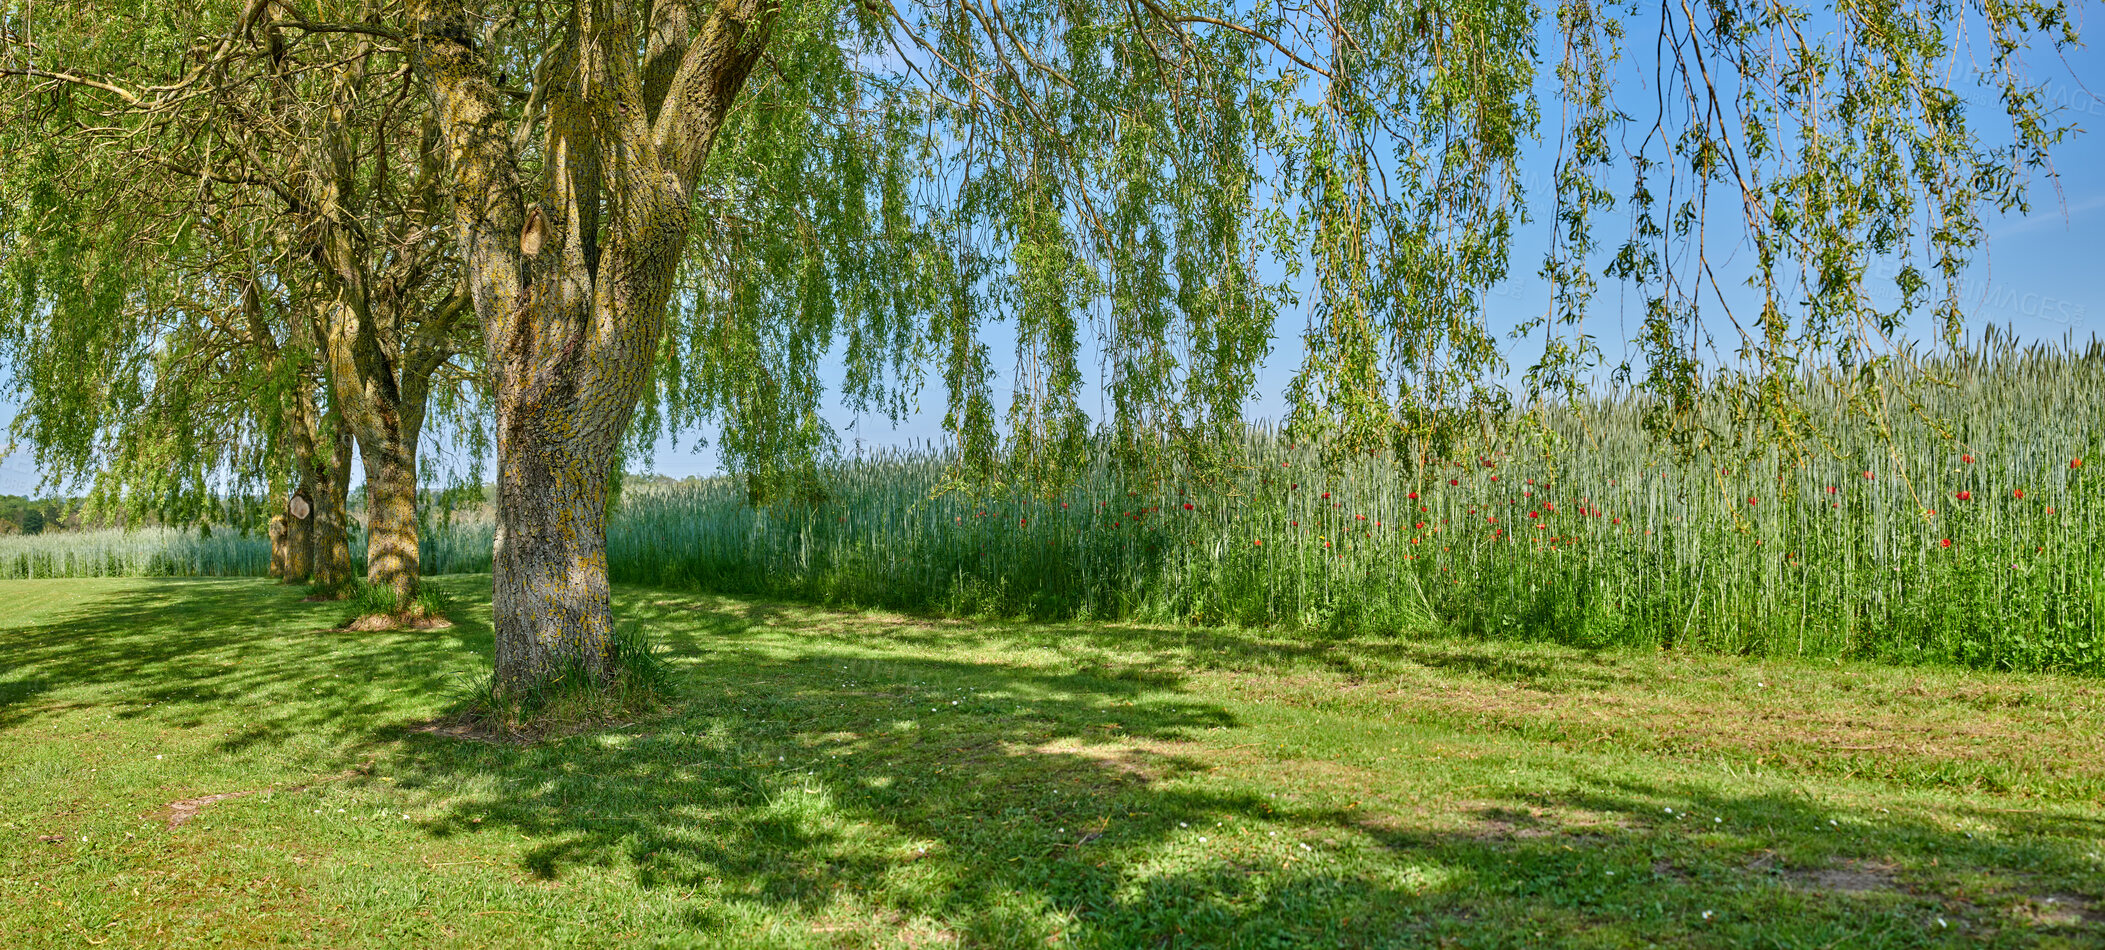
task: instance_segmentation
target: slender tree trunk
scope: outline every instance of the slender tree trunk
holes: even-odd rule
[[[314,497],[315,507],[313,537],[313,583],[330,591],[337,591],[352,578],[352,569],[348,541],[348,486],[353,449],[350,433],[332,403],[330,414],[330,458],[316,485]]]
[[[420,565],[418,545],[416,453],[432,365],[408,372],[383,343],[371,302],[359,297],[355,303],[337,302],[329,312],[326,330],[329,363],[340,416],[354,436],[367,479],[367,584],[391,590],[398,610],[409,611],[418,593]]]
[[[287,549],[286,583],[306,583],[311,580],[314,562],[313,540],[314,512],[311,501],[315,496],[315,469],[311,452],[299,464],[300,478],[296,494],[309,500],[309,509],[306,517],[297,517],[289,506],[285,514],[286,520],[285,541]]]
[[[289,552],[287,547],[286,528],[287,514],[279,513],[270,518],[268,524],[268,535],[271,547],[270,562],[268,570],[269,576],[283,579],[287,578],[287,563],[289,559]]]

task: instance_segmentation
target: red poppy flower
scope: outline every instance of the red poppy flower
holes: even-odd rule
[[[1194,510],[1194,505],[1190,503],[1186,503],[1182,506],[1186,510]]]
[[[1838,492],[1838,488],[1834,486],[1829,486],[1825,489],[1828,493],[1833,494]]]
[[[2022,500],[2024,497],[2024,491],[2021,489],[2012,490],[2014,499]]]
[[[1331,497],[1331,493],[1327,492],[1323,492],[1321,497],[1326,500]]]
[[[1414,527],[1421,530],[1425,528],[1426,524],[1423,522],[1417,522]]]
[[[1416,500],[1419,498],[1419,494],[1415,491],[1408,493],[1407,497],[1411,500]]]
[[[1962,454],[1962,462],[1966,464],[1971,464],[1975,461],[1973,456],[1970,454]]]
[[[2076,469],[2082,467],[2083,461],[2081,458],[2071,459],[2069,467],[2072,469]]]
[[[1868,480],[1876,478],[1873,472],[1867,470],[1863,472],[1863,477]]]
[[[1941,539],[1940,546],[1944,548],[1948,548],[1952,546],[1953,542],[1950,538]]]
[[[1261,539],[1253,539],[1253,546],[1262,546],[1263,543]]]
[[[1458,479],[1450,479],[1449,482],[1450,486],[1458,486]]]
[[[1362,515],[1356,515],[1356,520],[1364,521],[1367,520],[1365,515],[1361,514]]]
[[[1955,498],[1960,501],[1968,501],[1972,498],[1970,491],[1961,490],[1955,494]]]
[[[1754,497],[1750,496],[1747,500],[1747,504],[1751,506],[1758,504],[1758,499]]]
[[[1298,521],[1291,521],[1289,526],[1298,527]]]
[[[1611,524],[1620,524],[1620,517],[1611,519]]]
[[[1531,511],[1528,516],[1532,519],[1539,519],[1541,515],[1539,511]]]
[[[1490,476],[1490,480],[1495,482],[1499,480],[1499,477],[1495,475]]]
[[[1293,483],[1290,485],[1290,489],[1297,490],[1298,488],[1298,483]]]

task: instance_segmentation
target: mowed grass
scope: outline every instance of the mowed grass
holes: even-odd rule
[[[424,730],[488,664],[487,578],[436,579],[458,604],[454,630],[398,634],[331,631],[342,610],[259,580],[67,580],[0,583],[0,942],[12,947],[249,945],[374,946],[1035,947],[1711,946],[1728,947],[2105,946],[2105,685],[2095,679],[1511,644],[1085,624],[987,624],[850,613],[634,588],[618,589],[616,605],[672,651],[681,694],[663,714],[532,746],[495,745]]]

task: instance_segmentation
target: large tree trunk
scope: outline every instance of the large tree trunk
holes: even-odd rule
[[[605,553],[606,488],[619,442],[647,383],[663,330],[672,281],[688,237],[691,193],[723,120],[765,47],[778,6],[759,0],[669,0],[650,6],[649,23],[617,15],[602,3],[575,2],[563,43],[543,65],[536,95],[547,102],[545,162],[530,202],[500,85],[459,0],[410,0],[411,61],[431,96],[450,155],[455,223],[475,309],[481,319],[498,405],[498,529],[493,584],[497,683],[506,692],[531,685],[572,664],[608,676],[611,620]]]
[[[493,624],[496,630],[495,667],[501,687],[511,689],[534,684],[574,662],[600,679],[608,674],[605,643],[612,628],[605,550],[605,500],[610,451],[547,434],[545,411],[500,408],[497,520],[493,566]]]
[[[410,611],[418,592],[420,564],[418,544],[416,454],[430,378],[437,362],[408,365],[385,345],[370,301],[361,299],[334,304],[326,320],[327,350],[339,414],[354,435],[367,480],[367,584],[391,591],[398,611]]]
[[[359,438],[360,455],[365,467],[367,495],[367,584],[392,591],[398,611],[410,610],[418,592],[419,570],[419,534],[416,513],[416,473],[414,444],[404,446],[402,438]]]

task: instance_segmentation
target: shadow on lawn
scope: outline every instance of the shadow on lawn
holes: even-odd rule
[[[1292,644],[1224,631],[1145,631],[916,624],[799,636],[792,611],[739,605],[716,608],[624,590],[624,614],[646,620],[679,659],[683,697],[670,715],[530,747],[494,746],[404,730],[431,713],[490,649],[486,606],[463,606],[450,632],[358,635],[329,630],[342,609],[244,583],[170,582],[114,594],[67,617],[0,632],[15,670],[0,687],[0,729],[42,711],[46,694],[181,728],[240,705],[243,727],[219,743],[228,754],[326,736],[357,752],[389,746],[398,787],[436,810],[420,827],[433,837],[465,839],[505,827],[527,837],[521,871],[558,880],[582,867],[608,868],[661,899],[675,925],[719,942],[766,932],[791,945],[955,942],[966,946],[1044,946],[1054,937],[1094,947],[1537,945],[1910,946],[2105,940],[2105,902],[2092,867],[2041,839],[2105,839],[2105,821],[1951,807],[1975,835],[1924,818],[1849,811],[1793,795],[1719,795],[1704,786],[1633,782],[1630,770],[1573,756],[1564,792],[1484,785],[1421,815],[1342,806],[1310,785],[1370,780],[1348,764],[1268,757],[1214,731],[1242,726],[1223,704],[1193,693],[1179,667],[1228,663],[1286,670],[1307,665],[1355,676],[1319,643]],[[1436,665],[1444,658],[1491,675],[1565,679],[1622,675],[1589,658],[1531,654],[1518,667],[1458,648],[1397,643],[1370,662]],[[1012,643],[1062,649],[1060,662],[967,662],[928,655]],[[1237,785],[1206,771],[1236,760],[1274,770],[1261,784]],[[479,581],[446,579],[439,585],[463,600]]]
[[[241,708],[240,729],[217,744],[231,753],[304,735],[365,743],[397,733],[405,710],[448,694],[475,659],[466,644],[488,644],[487,611],[464,611],[459,625],[449,631],[356,633],[334,629],[347,609],[338,603],[301,601],[301,589],[254,580],[138,580],[84,602],[71,611],[0,631],[10,661],[0,686],[0,729],[15,727],[40,714],[90,706],[123,719],[150,718],[169,728],[192,728],[223,717],[227,708]]]
[[[411,736],[399,774],[443,808],[424,828],[443,838],[509,827],[533,840],[520,865],[533,876],[559,879],[578,867],[608,868],[677,903],[680,923],[718,938],[788,921],[811,944],[954,941],[966,946],[1043,946],[1056,937],[1098,947],[1535,945],[1663,942],[1737,946],[1964,945],[1995,931],[2084,934],[2105,923],[2105,894],[2070,890],[2088,871],[2052,850],[1999,833],[1975,839],[1929,822],[1831,808],[1794,795],[1734,796],[1633,782],[1613,771],[1565,776],[1581,792],[1481,791],[1457,831],[1454,815],[1387,815],[1302,801],[1324,772],[1281,760],[1277,780],[1242,788],[1204,776],[1231,748],[1211,730],[1241,726],[1225,707],[1195,694],[1166,664],[1035,667],[1022,662],[956,662],[862,648],[874,643],[953,651],[982,636],[970,629],[873,633],[864,643],[822,634],[793,644],[757,626],[789,619],[766,608],[692,609],[657,627],[682,659],[682,707],[659,720],[529,748],[499,748],[432,736]],[[2028,923],[2013,908],[2052,898],[2073,901],[2076,917]],[[2043,835],[2105,834],[2105,823],[2068,820]],[[1980,815],[1983,831],[2013,824]]]

